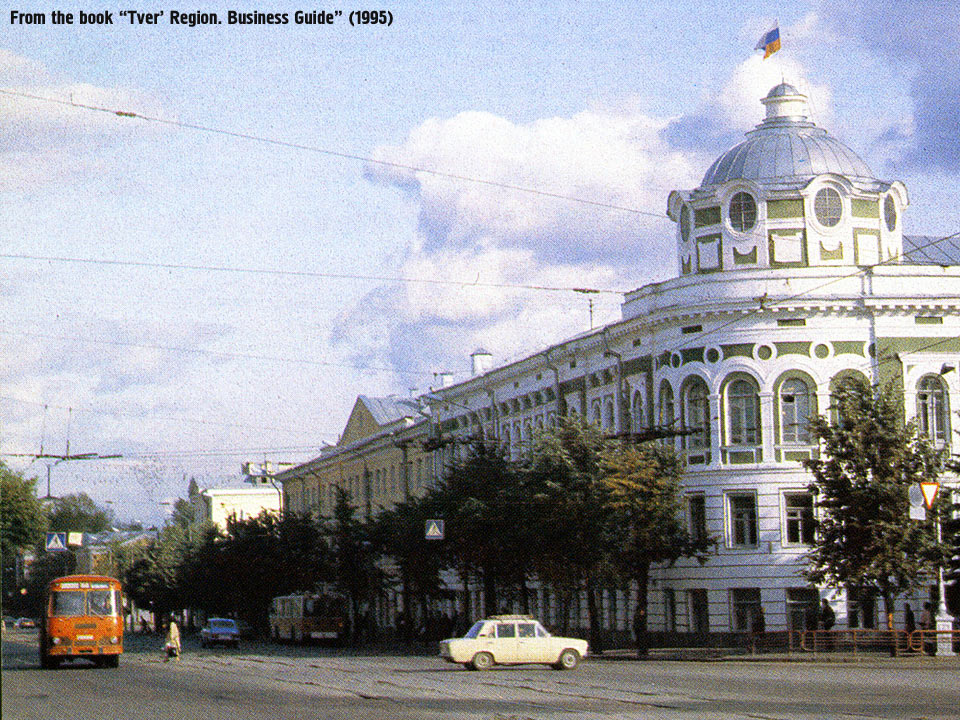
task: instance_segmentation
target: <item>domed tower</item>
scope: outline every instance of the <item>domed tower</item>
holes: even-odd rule
[[[679,274],[685,275],[757,268],[791,268],[821,266],[866,266],[884,262],[898,262],[902,252],[901,214],[909,201],[905,186],[899,181],[889,183],[878,180],[856,153],[810,121],[806,97],[790,84],[785,83],[775,86],[761,102],[766,106],[766,118],[738,144],[721,155],[707,171],[699,187],[691,191],[672,191],[668,200],[668,215],[677,223]]]

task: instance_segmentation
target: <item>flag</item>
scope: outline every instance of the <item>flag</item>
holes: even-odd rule
[[[764,59],[778,51],[781,47],[780,36],[778,24],[775,23],[772,29],[763,34],[755,49],[765,49]]]

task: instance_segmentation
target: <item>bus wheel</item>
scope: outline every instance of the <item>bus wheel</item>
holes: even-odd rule
[[[119,665],[119,655],[107,655],[102,658],[103,667],[110,668],[117,668]]]
[[[42,669],[55,669],[59,667],[60,662],[55,658],[45,654],[41,654],[40,661],[40,665]]]

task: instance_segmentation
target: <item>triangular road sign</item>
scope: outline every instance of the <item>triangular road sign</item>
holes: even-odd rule
[[[927,509],[931,509],[939,490],[940,486],[939,482],[921,482],[920,486]]]
[[[444,537],[444,521],[439,519],[435,520],[427,520],[425,523],[425,538],[433,540],[442,540]]]
[[[66,533],[62,532],[48,532],[46,535],[45,549],[49,552],[59,552],[67,550],[66,537]]]

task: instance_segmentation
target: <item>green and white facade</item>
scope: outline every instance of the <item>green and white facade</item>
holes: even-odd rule
[[[956,443],[952,429],[960,403],[960,265],[923,264],[904,245],[901,219],[910,202],[904,183],[877,180],[856,154],[808,119],[805,96],[783,83],[763,98],[767,116],[741,143],[718,158],[697,188],[670,193],[668,215],[676,223],[677,277],[627,293],[620,321],[489,371],[481,363],[470,380],[437,390],[430,412],[445,433],[498,438],[514,455],[524,452],[538,428],[549,425],[558,414],[583,414],[613,434],[662,427],[696,431],[670,440],[688,461],[683,490],[691,529],[718,538],[718,552],[704,565],[686,561],[654,572],[649,619],[651,630],[729,632],[747,630],[756,606],[763,605],[767,630],[801,628],[806,608],[825,597],[833,604],[840,628],[877,624],[881,610],[843,590],[812,588],[802,576],[812,531],[813,502],[806,489],[811,477],[800,463],[817,451],[805,425],[809,416],[826,411],[833,382],[849,373],[902,388],[905,413],[939,444]],[[622,591],[605,593],[604,612],[610,630],[629,630],[632,604]],[[551,622],[550,598],[541,591],[536,608],[544,622]]]

